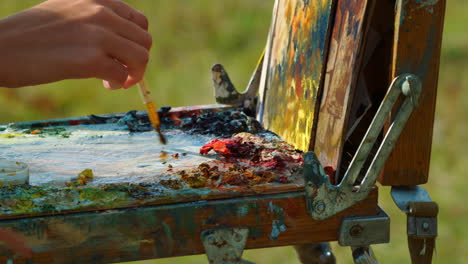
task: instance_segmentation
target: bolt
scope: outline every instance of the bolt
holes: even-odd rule
[[[314,211],[319,214],[321,214],[325,211],[326,207],[326,206],[323,200],[319,200],[315,202],[314,207]]]
[[[352,226],[349,231],[350,236],[353,237],[357,237],[361,235],[364,230],[364,229],[361,225],[357,224],[357,225]]]
[[[210,236],[208,236],[208,241],[210,244],[214,244],[216,242],[216,238],[212,235]]]
[[[422,223],[422,228],[424,232],[430,231],[429,230],[430,226],[428,222],[426,222],[426,221]]]
[[[234,238],[235,241],[239,243],[240,242],[242,241],[243,237],[241,234],[237,233],[235,233]]]

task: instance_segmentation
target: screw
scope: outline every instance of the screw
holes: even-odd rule
[[[428,222],[423,222],[422,224],[422,228],[424,232],[430,231],[429,230],[430,226]]]
[[[314,211],[319,214],[323,213],[325,211],[326,207],[325,203],[321,200],[319,200],[315,202],[314,207]]]
[[[361,235],[364,230],[364,229],[361,225],[357,224],[357,225],[352,226],[349,232],[349,234],[353,237],[357,237]]]
[[[208,241],[210,244],[214,244],[216,242],[216,238],[212,235],[210,236],[208,236]]]
[[[234,239],[236,242],[241,242],[243,238],[243,236],[241,235],[242,234],[236,233],[235,232]]]

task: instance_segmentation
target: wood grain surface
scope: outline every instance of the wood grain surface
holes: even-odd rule
[[[403,73],[414,73],[422,79],[422,92],[419,105],[408,121],[394,149],[385,166],[380,182],[384,185],[415,185],[427,183],[428,178],[436,99],[440,57],[443,26],[446,2],[445,0],[424,1],[412,0],[398,0],[396,8],[395,31],[391,79]]]
[[[0,220],[0,233],[11,233],[0,246],[1,255],[0,263],[6,262],[8,255],[16,263],[109,263],[205,253],[200,236],[202,230],[226,227],[249,227],[249,237],[246,245],[247,249],[331,241],[337,240],[339,230],[343,217],[377,214],[377,189],[375,189],[367,199],[324,221],[313,220],[307,213],[303,192],[215,201],[203,201],[170,205],[154,206],[97,212],[73,214],[66,217],[61,216],[39,217],[17,220]],[[19,255],[13,256],[7,245],[13,245],[17,248],[25,248],[21,251],[29,255],[28,259]]]
[[[337,171],[339,166],[343,149],[345,137],[347,133],[347,121],[349,117],[350,108],[354,97],[357,79],[360,73],[366,35],[369,22],[369,18],[372,14],[375,0],[350,1],[344,0],[338,0],[336,4],[336,11],[327,64],[324,87],[318,117],[317,131],[313,148],[323,167],[330,167]]]

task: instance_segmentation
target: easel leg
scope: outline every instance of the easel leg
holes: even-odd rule
[[[378,264],[378,262],[372,250],[369,246],[365,246],[367,247],[351,247],[354,262],[357,264]]]
[[[393,186],[391,191],[392,197],[397,206],[407,215],[407,225],[408,245],[411,258],[413,264],[428,264],[432,263],[432,258],[435,247],[435,240],[437,236],[437,225],[438,205],[431,200],[427,192],[422,188],[418,186],[403,186],[397,187]]]

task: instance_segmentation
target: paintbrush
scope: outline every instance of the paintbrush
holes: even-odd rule
[[[158,133],[160,142],[163,144],[167,143],[166,139],[162,133],[161,130],[160,125],[160,121],[159,116],[156,110],[154,103],[151,99],[151,94],[149,90],[146,82],[143,78],[138,84],[139,89],[142,100],[146,107],[148,116],[151,123],[156,132]]]

